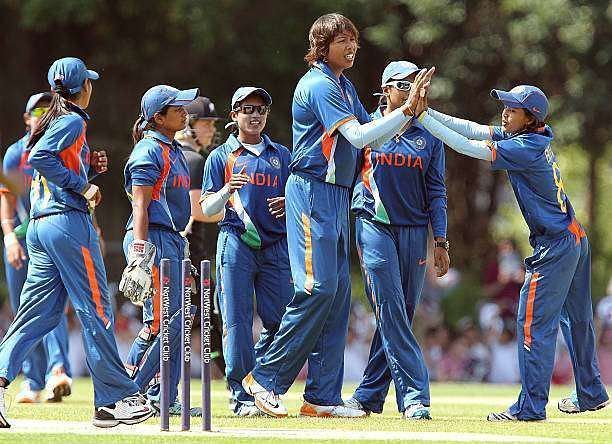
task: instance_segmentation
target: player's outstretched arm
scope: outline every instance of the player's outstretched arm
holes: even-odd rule
[[[486,141],[480,140],[472,140],[444,125],[429,115],[429,111],[423,111],[418,118],[425,128],[435,137],[441,140],[452,149],[462,154],[478,159],[492,161],[492,156],[491,151]]]
[[[447,127],[470,139],[477,140],[489,140],[491,137],[491,128],[487,125],[478,124],[478,123],[464,119],[457,118],[437,111],[431,108],[428,108],[427,113],[433,118]]]

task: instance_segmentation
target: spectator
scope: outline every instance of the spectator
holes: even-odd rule
[[[525,271],[523,265],[520,254],[517,250],[515,241],[507,239],[502,241],[498,244],[496,257],[485,267],[484,274],[484,285],[483,290],[490,300],[498,304],[501,310],[502,319],[515,319],[520,290],[524,280]]]
[[[505,322],[501,334],[497,337],[493,336],[490,343],[491,357],[491,368],[487,382],[498,383],[517,383],[520,379],[520,375],[518,365],[518,360],[517,345],[515,337],[515,327],[512,322]]]

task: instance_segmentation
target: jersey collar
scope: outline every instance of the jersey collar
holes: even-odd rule
[[[343,87],[348,80],[344,74],[345,73],[341,74],[340,78],[338,79],[327,63],[322,61],[318,61],[313,63],[313,68],[319,69],[324,75],[332,79],[336,83],[340,83]]]
[[[167,145],[169,145],[173,147],[174,148],[179,148],[179,143],[174,140],[170,141],[165,135],[153,129],[149,129],[144,132],[144,137],[153,138]]]
[[[90,118],[88,114],[82,109],[71,102],[67,101],[67,107],[73,112],[74,112],[84,119],[87,123],[90,119]]]
[[[227,139],[226,143],[230,148],[231,152],[235,151],[244,145],[238,140],[236,135],[232,133]],[[262,134],[261,136],[266,148],[266,150],[270,148],[274,149],[274,150],[278,151],[275,145],[274,145],[266,134]]]

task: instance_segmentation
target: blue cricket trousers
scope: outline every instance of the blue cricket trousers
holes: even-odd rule
[[[160,311],[159,290],[159,266],[162,258],[170,259],[171,263],[170,269],[171,286],[169,315],[171,319],[170,328],[172,332],[177,331],[179,335],[174,335],[175,341],[171,342],[170,367],[170,403],[174,402],[177,398],[181,366],[180,328],[181,318],[180,314],[182,298],[181,289],[181,262],[184,258],[185,239],[177,232],[161,228],[150,227],[147,240],[155,245],[156,251],[153,268],[153,281],[155,289],[153,297],[145,301],[143,308],[143,319],[144,327],[136,338],[127,357],[127,368],[133,372],[135,381],[142,390],[146,388],[159,372]],[[148,389],[147,395],[150,399],[159,400],[159,385],[156,380]],[[125,235],[123,245],[126,259],[128,255],[128,249],[133,240],[133,231],[129,230]]]
[[[18,374],[24,359],[43,337],[61,323],[68,297],[82,325],[82,332],[87,364],[94,386],[94,403],[96,407],[108,405],[137,392],[138,388],[128,376],[119,358],[113,329],[114,319],[106,278],[106,273],[99,246],[99,241],[89,214],[74,210],[31,220],[27,232],[27,245],[30,258],[27,278],[22,291],[19,308],[14,320],[0,345],[0,376],[12,381]]]
[[[285,193],[288,250],[295,293],[283,316],[279,330],[267,352],[255,366],[252,374],[258,383],[277,394],[285,394],[293,382],[308,358],[308,374],[304,397],[305,401],[319,405],[338,405],[342,403],[343,359],[347,333],[350,307],[349,230],[349,215],[350,189],[291,173],[287,182]]]
[[[392,379],[394,383],[398,410],[402,413],[408,406],[419,402],[426,406],[430,406],[429,377],[421,350],[412,330],[413,317],[423,289],[426,266],[428,230],[427,226],[394,226],[383,224],[358,216],[356,220],[356,243],[360,258],[366,293],[376,316],[377,328],[372,341],[368,363],[362,381],[353,395],[367,409],[380,414]]]
[[[536,420],[546,418],[546,409],[554,361],[557,332],[561,321],[565,323],[564,333],[572,361],[579,404],[582,409],[593,408],[609,398],[601,381],[597,360],[590,283],[590,246],[582,228],[575,222],[576,229],[557,239],[536,239],[533,255],[525,259],[526,271],[525,282],[521,290],[518,310],[517,331],[519,365],[522,388],[518,399],[508,411],[522,420]]]
[[[68,376],[72,377],[68,357],[68,330],[66,316],[63,316],[58,326],[46,335],[40,343],[35,346],[23,362],[22,369],[25,379],[32,390],[39,391],[43,389],[47,378],[51,376],[54,369],[61,367]],[[17,269],[6,260],[6,250],[4,256],[5,272],[10,302],[13,314],[17,313],[20,303],[20,297],[27,275],[29,258],[25,260],[21,268]],[[19,240],[27,255],[27,247],[25,239]]]
[[[242,379],[252,370],[258,360],[266,353],[276,334],[287,305],[292,298],[294,291],[289,262],[286,239],[282,238],[275,243],[259,250],[253,249],[244,243],[231,227],[222,227],[217,242],[217,270],[218,294],[222,313],[224,337],[224,356],[226,363],[226,377],[236,403],[235,412],[239,409],[242,403],[253,404],[253,397],[246,393],[241,384]],[[252,332],[254,311],[253,294],[255,294],[256,308],[264,328],[256,345],[254,345]]]

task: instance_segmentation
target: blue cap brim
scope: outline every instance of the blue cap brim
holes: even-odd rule
[[[95,80],[99,79],[99,75],[96,71],[90,70],[88,68],[87,73],[87,78],[91,80]]]
[[[506,106],[513,108],[523,108],[524,106],[517,97],[513,94],[509,92],[500,90],[493,89],[490,93],[491,97],[492,97],[502,102]]]
[[[194,101],[199,95],[199,88],[195,88],[191,89],[185,90],[180,90],[176,97],[169,103],[166,105],[173,106],[181,106],[186,105]]]

